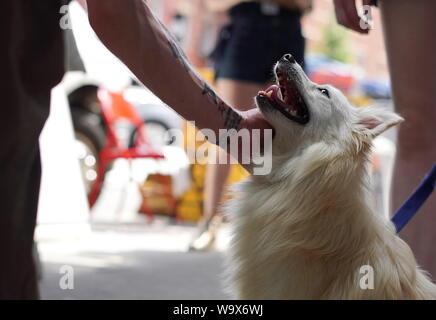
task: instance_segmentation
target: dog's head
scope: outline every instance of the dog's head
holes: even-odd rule
[[[259,92],[255,99],[258,108],[275,130],[275,134],[273,142],[273,154],[280,155],[293,156],[311,145],[322,142],[339,150],[343,148],[354,149],[358,152],[370,149],[361,147],[371,144],[371,140],[387,129],[403,121],[401,117],[394,113],[386,110],[374,107],[360,108],[353,107],[339,90],[329,85],[319,85],[310,81],[302,69],[289,53],[278,61],[274,68],[277,83],[266,90]]]

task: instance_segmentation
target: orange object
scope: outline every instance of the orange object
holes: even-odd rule
[[[142,197],[142,202],[140,212],[150,215],[156,214],[170,216],[176,216],[176,202],[174,197],[172,193],[172,181],[171,176],[159,174],[152,174],[147,177],[145,182],[140,186],[140,190]]]
[[[91,207],[94,205],[102,188],[107,167],[114,160],[120,158],[128,159],[145,158],[163,159],[164,157],[161,153],[153,149],[147,139],[145,131],[145,124],[132,105],[126,101],[121,93],[114,93],[104,89],[98,89],[98,97],[101,107],[103,118],[106,124],[107,129],[107,133],[105,145],[100,152],[97,179],[93,185],[89,195],[89,203]],[[115,123],[121,119],[125,120],[133,124],[138,132],[135,140],[133,146],[129,147],[122,145],[115,129]]]

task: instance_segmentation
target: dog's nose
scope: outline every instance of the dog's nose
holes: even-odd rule
[[[285,54],[282,58],[282,60],[292,63],[296,63],[295,59],[294,58],[291,54]]]

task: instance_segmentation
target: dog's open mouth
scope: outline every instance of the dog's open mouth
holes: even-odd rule
[[[259,91],[259,96],[264,97],[269,99],[271,105],[289,119],[303,125],[309,122],[309,113],[308,108],[303,98],[298,89],[292,81],[288,80],[286,76],[282,72],[277,72],[277,84],[271,86],[264,91]]]

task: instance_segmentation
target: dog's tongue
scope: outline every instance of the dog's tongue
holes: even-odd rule
[[[293,94],[293,91],[288,88],[287,88],[286,92],[287,96],[283,98],[281,90],[282,87],[277,85],[272,85],[265,91],[268,95],[270,93],[272,94],[268,97],[273,100],[282,107],[286,109],[289,109],[294,107],[293,105],[293,101],[295,97]]]
[[[281,100],[278,95],[280,91],[280,87],[279,86],[274,84],[275,85],[272,85],[268,88],[266,90],[267,93],[272,92],[271,98],[277,101],[277,100]]]

